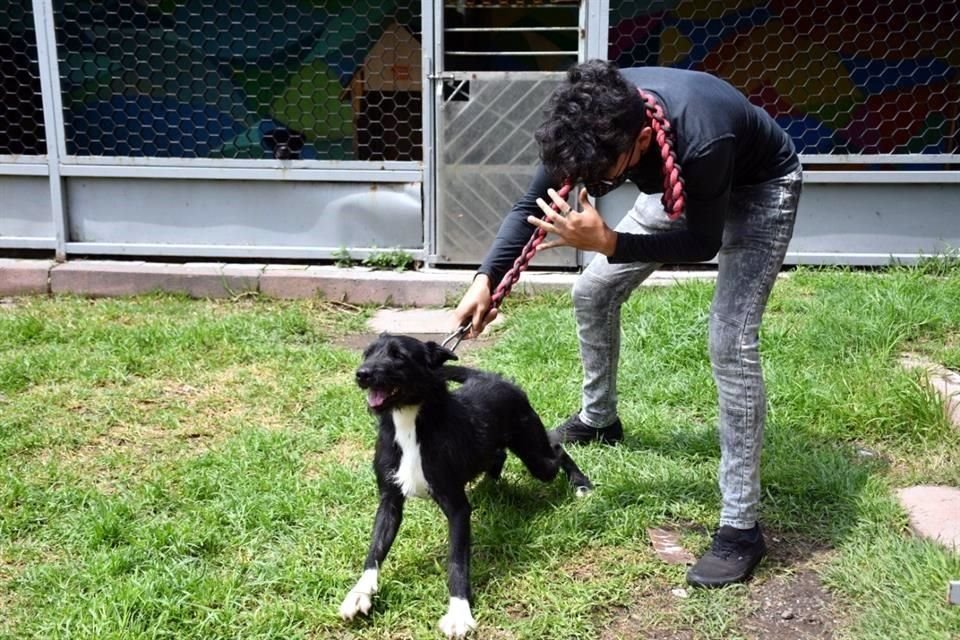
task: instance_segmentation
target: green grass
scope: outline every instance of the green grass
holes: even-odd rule
[[[441,513],[431,502],[410,501],[370,619],[347,625],[337,618],[338,603],[359,575],[377,499],[370,462],[375,430],[351,375],[359,356],[334,342],[343,333],[361,331],[368,312],[324,303],[253,300],[213,303],[159,295],[131,300],[21,299],[0,308],[0,638],[433,638],[445,605],[446,531]],[[837,637],[946,639],[960,636],[960,610],[944,604],[946,582],[960,577],[959,557],[911,536],[892,491],[913,482],[960,485],[960,439],[917,374],[899,369],[899,352],[913,350],[958,369],[960,363],[960,270],[935,262],[877,273],[800,269],[777,285],[764,326],[762,344],[771,409],[763,465],[765,527],[782,542],[819,550],[815,564],[836,606]],[[625,307],[620,409],[629,437],[622,448],[576,448],[576,459],[598,486],[591,498],[575,501],[561,482],[538,484],[511,458],[502,485],[480,482],[472,489],[475,610],[483,638],[614,638],[628,612],[638,617],[643,633],[719,639],[744,637],[752,594],[808,559],[768,561],[752,584],[672,599],[669,589],[683,585],[683,568],[661,564],[649,548],[645,527],[680,525],[686,547],[702,552],[718,516],[716,402],[707,359],[705,325],[712,284],[694,283],[668,288],[642,288]],[[565,418],[578,405],[580,373],[572,314],[567,296],[509,299],[500,340],[464,358],[519,381],[548,425]]]

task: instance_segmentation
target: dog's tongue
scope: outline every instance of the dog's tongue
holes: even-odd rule
[[[384,403],[387,398],[387,391],[380,389],[374,389],[372,388],[368,390],[368,405],[372,408],[378,408]]]

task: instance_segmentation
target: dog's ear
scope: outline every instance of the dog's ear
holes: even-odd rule
[[[428,365],[432,368],[440,368],[447,360],[459,360],[454,352],[433,341],[426,342],[427,352],[427,359]]]

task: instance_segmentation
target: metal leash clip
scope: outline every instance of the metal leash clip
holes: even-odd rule
[[[455,331],[445,338],[441,344],[442,347],[447,348],[454,352],[464,338],[470,331],[472,328],[472,321],[466,324],[461,326]],[[453,342],[452,347],[447,345],[452,342]]]

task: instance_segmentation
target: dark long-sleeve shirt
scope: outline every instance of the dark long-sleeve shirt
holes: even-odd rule
[[[686,203],[685,228],[647,235],[618,233],[615,251],[608,259],[614,263],[639,261],[669,263],[706,261],[714,257],[719,250],[731,190],[741,186],[754,185],[784,176],[799,167],[799,162],[791,139],[764,110],[751,104],[738,90],[723,80],[701,72],[659,67],[622,68],[621,73],[629,82],[654,95],[663,107],[674,132],[674,148],[685,184]],[[542,216],[535,199],[542,197],[549,202],[546,192],[549,187],[558,188],[540,166],[527,191],[510,210],[478,271],[487,274],[495,286],[510,267],[535,228],[525,220],[529,215]],[[659,193],[664,187],[658,146],[654,142],[628,177],[644,193]]]

